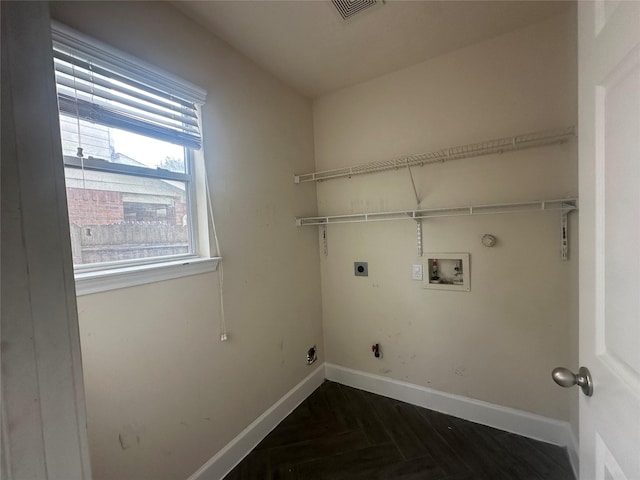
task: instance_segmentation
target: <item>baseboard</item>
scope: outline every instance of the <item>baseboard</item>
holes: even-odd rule
[[[324,364],[322,364],[287,393],[239,434],[221,450],[192,475],[187,480],[220,480],[232,470],[256,445],[317,388],[321,385],[325,378]]]
[[[373,393],[381,395],[485,425],[534,439],[561,446],[567,447],[572,465],[576,470],[578,454],[577,444],[569,423],[511,408],[501,406],[457,395],[449,394],[421,386],[347,368],[332,364],[325,364],[326,379]]]

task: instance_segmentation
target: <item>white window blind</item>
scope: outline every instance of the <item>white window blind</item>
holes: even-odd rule
[[[204,103],[206,94],[203,90],[154,67],[147,66],[140,61],[110,47],[101,45],[94,40],[88,41],[80,34],[62,25],[54,23],[53,28],[54,59],[59,106],[61,112],[80,119],[124,130],[195,149],[200,149],[202,142],[198,119],[198,104]]]

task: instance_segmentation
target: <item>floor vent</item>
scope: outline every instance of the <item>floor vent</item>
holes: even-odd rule
[[[341,16],[345,21],[351,18],[355,15],[372,6],[376,5],[377,0],[332,0],[333,5],[338,11]]]

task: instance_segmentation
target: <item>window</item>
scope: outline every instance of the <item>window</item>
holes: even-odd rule
[[[197,106],[203,103],[206,95],[201,89],[56,23],[53,27],[54,60],[73,258],[76,279],[119,271],[136,272],[156,266],[185,265],[200,257],[197,240],[196,178],[194,172],[194,153],[202,148]]]

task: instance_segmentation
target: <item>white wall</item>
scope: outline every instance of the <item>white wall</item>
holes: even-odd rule
[[[567,263],[560,260],[560,215],[554,212],[432,219],[423,221],[424,251],[471,253],[471,293],[427,290],[411,278],[411,264],[423,261],[416,257],[416,227],[412,221],[329,226],[329,256],[321,255],[322,297],[327,362],[550,417],[577,423],[575,392],[557,388],[549,376],[553,366],[577,364],[577,215],[570,216],[571,258]],[[316,170],[359,164],[532,131],[575,125],[577,118],[575,11],[317,99],[313,104]],[[416,186],[424,208],[561,198],[577,195],[577,152],[575,140],[568,144],[443,163],[414,169]],[[340,214],[411,209],[417,206],[407,169],[340,179],[318,184],[318,214]],[[354,277],[353,261],[369,261],[369,277]],[[498,237],[498,246],[488,250],[479,241],[486,232]],[[379,341],[385,357],[374,359],[370,345]]]
[[[80,297],[78,303],[88,411],[88,427],[94,479],[185,479],[311,371],[304,360],[307,348],[316,343],[323,358],[318,247],[315,231],[295,228],[294,216],[316,211],[316,187],[293,185],[293,172],[313,170],[312,110],[309,102],[204,30],[167,3],[127,2],[52,2],[53,18],[205,88],[209,92],[203,115],[205,155],[225,269],[225,303],[230,341],[220,344],[217,273],[208,274]]]

